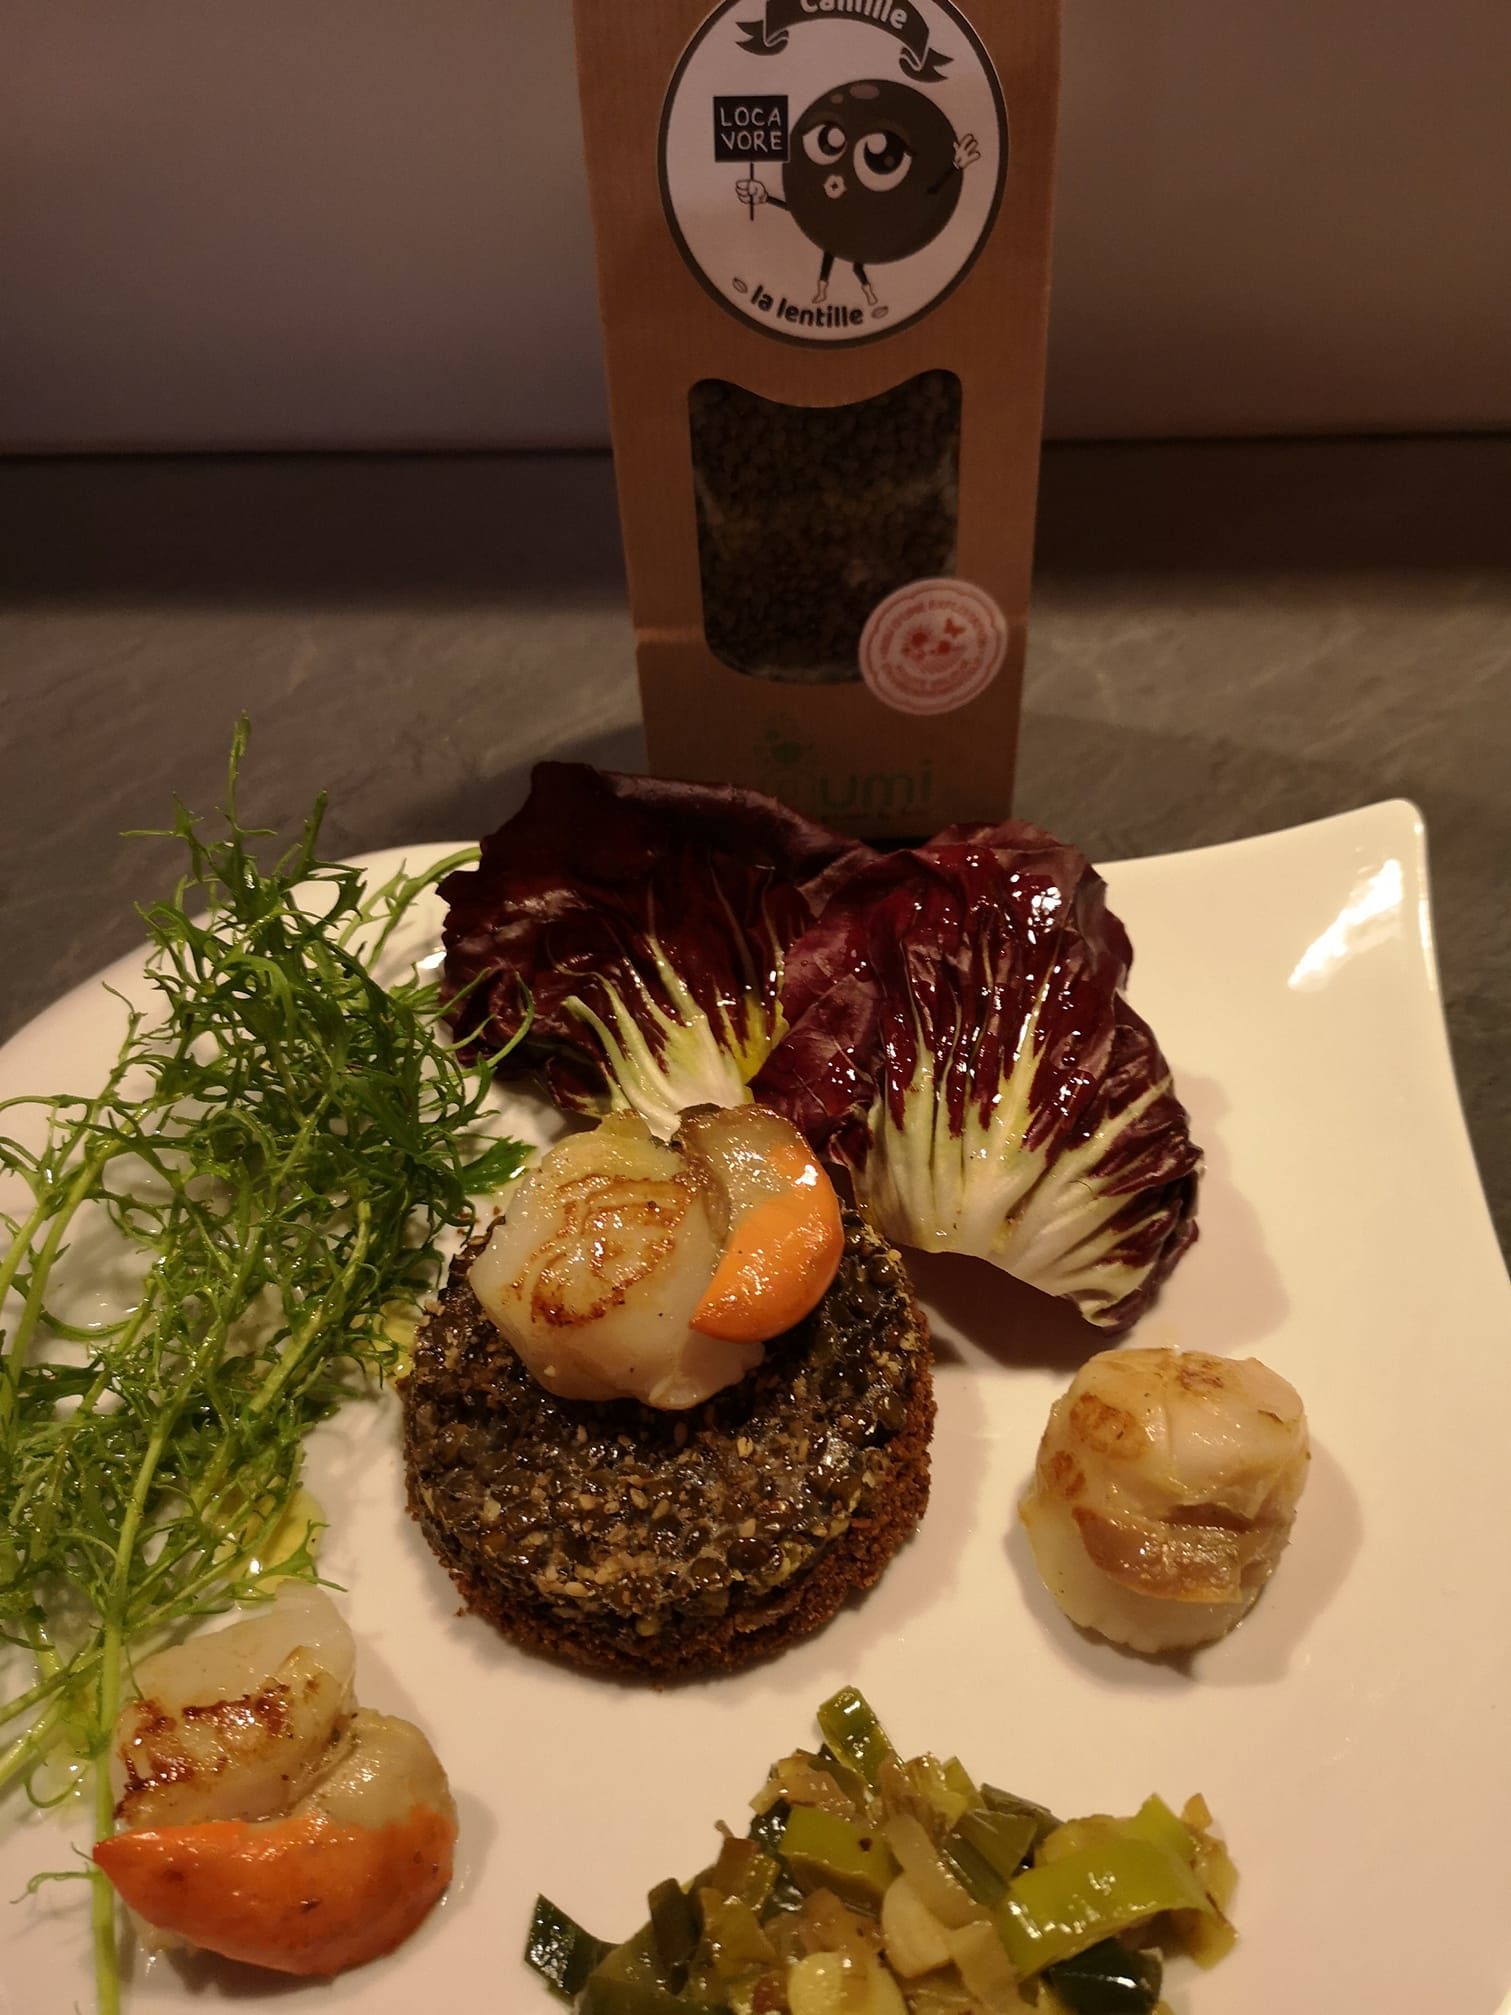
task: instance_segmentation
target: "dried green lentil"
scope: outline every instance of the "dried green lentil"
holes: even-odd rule
[[[764,678],[817,683],[859,679],[858,646],[866,620],[880,601],[912,580],[950,574],[955,563],[961,394],[955,374],[933,369],[870,399],[836,407],[803,407],[770,401],[720,379],[702,380],[690,393],[690,423],[705,636],[711,651],[733,669]]]

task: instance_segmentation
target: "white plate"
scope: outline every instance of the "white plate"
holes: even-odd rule
[[[245,1973],[137,1967],[130,2015],[159,2015],[218,2000],[402,2014],[441,2005],[547,2015],[552,2003],[517,1956],[538,1889],[609,1936],[635,1927],[651,1882],[702,1865],[721,1815],[738,1827],[769,1760],[813,1736],[812,1710],[842,1682],[859,1683],[905,1751],[934,1747],[1065,1812],[1132,1809],[1154,1787],[1176,1801],[1200,1788],[1223,1823],[1241,1871],[1238,1951],[1209,1977],[1172,1968],[1171,1999],[1193,2015],[1498,2015],[1511,1985],[1511,1568],[1503,1484],[1511,1406],[1511,1300],[1462,1125],[1437,998],[1421,823],[1410,806],[1394,802],[1268,837],[1108,869],[1112,900],[1138,947],[1131,995],[1159,1032],[1207,1155],[1199,1240],[1138,1332],[1141,1341],[1259,1354],[1300,1388],[1317,1453],[1292,1547],[1274,1584],[1239,1631],[1180,1670],[1081,1638],[1034,1580],[1013,1515],[1050,1402],[1098,1339],[1070,1316],[972,1262],[929,1261],[916,1269],[942,1344],[933,1503],[920,1531],[865,1602],[764,1670],[662,1693],[578,1677],[529,1659],[469,1618],[403,1510],[395,1406],[350,1409],[312,1448],[313,1485],[334,1520],[324,1564],[348,1589],[363,1698],[425,1724],[449,1767],[461,1806],[460,1874],[443,1907],[399,1955],[328,1986],[271,1986]],[[0,2012],[39,2015],[90,2005],[85,1916],[72,1883],[4,1911]],[[118,1008],[93,986],[72,993],[0,1052],[0,1094],[75,1086],[101,1075],[118,1042]],[[68,1851],[58,1819],[7,1825],[0,1847],[0,1900]]]

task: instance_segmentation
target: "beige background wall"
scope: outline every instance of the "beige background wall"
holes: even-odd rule
[[[588,443],[604,434],[587,222],[579,165],[568,0],[0,0],[0,444],[7,448]],[[1469,427],[1511,422],[1511,0],[1066,0],[1064,112],[1049,423],[1061,435]]]

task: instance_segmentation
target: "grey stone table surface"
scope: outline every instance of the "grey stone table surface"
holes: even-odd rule
[[[610,468],[603,456],[32,460],[0,464],[0,1038],[140,937],[131,905],[160,891],[172,868],[163,844],[119,835],[162,820],[174,792],[199,809],[215,802],[234,716],[246,709],[255,729],[242,806],[258,823],[289,825],[326,786],[333,851],[481,833],[517,805],[532,761],[559,752],[627,768],[644,764]],[[1404,794],[1426,813],[1446,1008],[1465,1107],[1503,1241],[1511,1234],[1511,1152],[1506,1067],[1511,1000],[1511,439],[1053,447],[1046,453],[1017,809],[1105,859],[1201,846]]]

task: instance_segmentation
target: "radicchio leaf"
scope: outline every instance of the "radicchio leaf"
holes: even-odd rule
[[[858,1201],[885,1234],[914,1248],[975,1253],[1048,1293],[1070,1298],[1090,1322],[1111,1330],[1134,1320],[1195,1233],[1193,1214],[1200,1158],[1152,1031],[1121,995],[1132,957],[1125,930],[1104,907],[1105,886],[1082,854],[1029,825],[952,827],[924,848],[881,857],[851,876],[790,955],[782,999],[790,1029],[768,1061],[754,1092],[796,1124],[820,1152],[852,1169]]]
[[[581,764],[545,763],[534,770],[529,798],[518,814],[482,843],[480,863],[440,882],[448,905],[444,991],[454,1027],[473,1055],[494,1052],[530,1025],[501,1068],[513,1075],[539,1070],[558,1106],[589,1114],[630,1105],[665,1139],[689,1105],[738,1105],[784,1027],[779,1002],[785,952],[851,868],[874,857],[870,849],[826,831],[757,792],[608,773]]]

